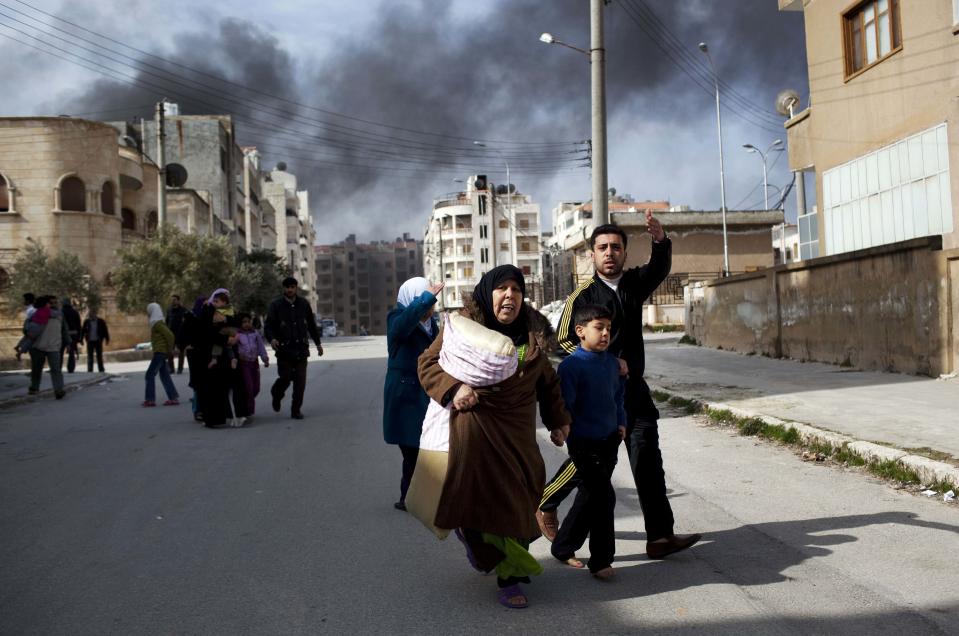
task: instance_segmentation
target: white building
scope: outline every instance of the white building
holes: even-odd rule
[[[462,306],[464,296],[470,294],[481,276],[498,265],[512,263],[522,270],[526,278],[527,298],[534,303],[542,301],[541,239],[539,217],[541,208],[528,196],[515,191],[507,194],[505,186],[494,187],[483,175],[474,175],[467,180],[467,191],[448,193],[434,200],[431,216],[424,233],[424,273],[430,279],[447,283],[439,303],[441,308]]]
[[[308,191],[297,191],[297,177],[286,170],[286,163],[280,162],[274,170],[265,174],[262,186],[263,197],[269,201],[275,211],[276,217],[276,254],[281,257],[286,265],[298,281],[300,290],[315,309],[318,300],[315,288],[316,274],[314,253],[315,233],[309,206]]]

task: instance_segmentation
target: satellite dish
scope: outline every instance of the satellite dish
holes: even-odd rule
[[[795,90],[787,89],[780,92],[776,98],[776,109],[779,114],[792,118],[794,115],[794,107],[800,103],[800,98],[798,93]]]
[[[166,165],[166,183],[167,187],[179,188],[184,186],[188,177],[188,173],[184,166],[176,163],[172,163]]]
[[[281,161],[276,164],[276,170],[279,171],[286,171],[287,169],[287,165],[285,162]]]
[[[501,184],[497,186],[496,187],[496,194],[499,195],[505,195],[507,192],[507,188],[505,185]]]
[[[478,175],[476,180],[474,182],[474,188],[477,190],[485,190],[487,187],[486,175]]]

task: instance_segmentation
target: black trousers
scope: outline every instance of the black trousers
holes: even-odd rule
[[[185,352],[181,349],[179,349],[178,360],[178,364],[175,368],[175,361],[177,358],[171,353],[168,359],[168,364],[170,372],[182,373],[184,365]]]
[[[615,491],[611,483],[611,476],[616,464],[620,439],[618,432],[604,440],[573,440],[568,443],[569,455],[575,466],[579,481],[578,492],[569,512],[563,521],[551,546],[551,552],[557,558],[564,561],[574,556],[575,552],[583,546],[588,536],[590,556],[588,562],[589,571],[594,573],[611,565],[615,554],[614,513],[616,498]]]
[[[405,502],[406,495],[410,484],[417,461],[419,448],[415,447],[399,445],[403,457],[402,470],[402,474],[400,486],[401,492],[400,501]]]
[[[93,372],[94,355],[96,358],[99,372],[103,373],[105,370],[103,360],[103,340],[87,341],[87,352],[88,372]]]
[[[300,413],[304,397],[306,382],[306,374],[308,362],[306,358],[294,359],[284,356],[277,356],[277,367],[278,377],[271,389],[271,396],[279,400],[283,398],[288,387],[293,384],[291,413]]]
[[[65,346],[61,354],[61,361],[60,365],[62,370],[64,359],[66,360],[68,373],[73,373],[76,367],[77,359],[79,355],[78,348],[78,342],[74,340],[70,344]],[[75,338],[76,337],[71,331],[71,337]]]

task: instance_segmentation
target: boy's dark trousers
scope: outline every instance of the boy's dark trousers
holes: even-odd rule
[[[588,536],[590,557],[587,564],[590,571],[594,573],[611,565],[615,554],[615,542],[613,517],[616,499],[615,491],[611,483],[611,476],[616,464],[620,439],[618,431],[604,440],[592,440],[574,439],[567,442],[569,455],[575,466],[579,481],[577,494],[570,510],[560,527],[550,549],[554,557],[564,561],[574,556],[575,552],[583,546]]]
[[[294,357],[277,353],[277,367],[278,377],[271,389],[271,396],[277,399],[281,399],[292,382],[293,387],[291,413],[295,414],[300,413],[304,397],[306,382],[306,376],[308,361],[307,357]]]

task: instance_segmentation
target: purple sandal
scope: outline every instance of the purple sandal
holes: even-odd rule
[[[498,590],[497,597],[498,602],[505,607],[512,609],[522,609],[528,607],[528,599],[518,584],[514,584]]]
[[[463,533],[461,528],[456,528],[454,531],[455,536],[462,542],[466,550],[466,555],[471,566],[476,570],[483,573],[485,571],[480,567],[472,550]]]

